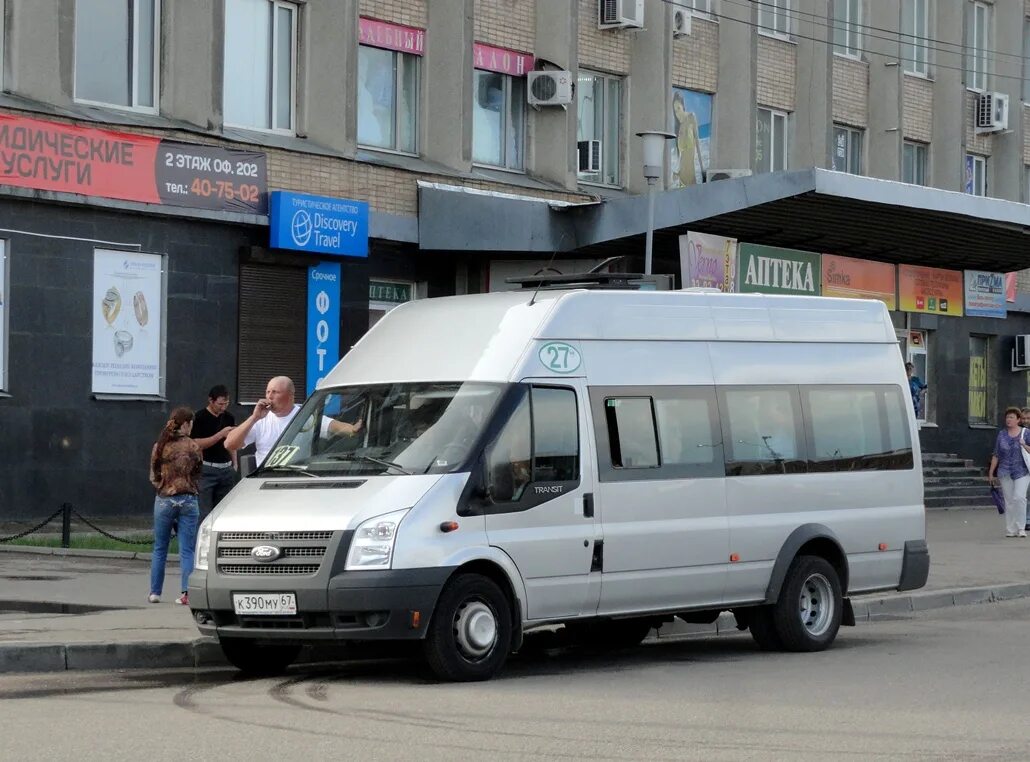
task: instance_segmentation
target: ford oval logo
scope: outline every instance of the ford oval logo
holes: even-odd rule
[[[252,557],[257,561],[263,563],[269,563],[274,561],[282,555],[282,551],[279,547],[271,545],[261,545],[254,547],[251,551]]]

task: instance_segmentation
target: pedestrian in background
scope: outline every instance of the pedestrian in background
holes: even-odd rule
[[[916,419],[924,419],[924,403],[926,391],[928,387],[925,382],[915,375],[915,367],[913,363],[909,362],[905,363],[906,375],[907,373]]]
[[[191,437],[202,450],[202,471],[199,482],[200,521],[202,521],[236,484],[238,479],[235,463],[235,452],[231,453],[224,447],[224,441],[235,425],[235,418],[227,410],[230,400],[228,387],[220,384],[209,389],[207,406],[195,412]]]
[[[174,409],[152,450],[150,465],[150,479],[157,491],[154,506],[154,542],[151,565],[149,603],[158,603],[163,590],[165,567],[173,522],[178,522],[181,577],[181,594],[175,601],[188,606],[188,578],[193,569],[196,534],[199,521],[198,481],[202,468],[202,450],[190,436],[194,419],[194,412],[189,407],[181,407]]]
[[[1027,489],[1030,484],[1030,472],[1025,461],[1024,452],[1030,453],[1028,431],[1020,426],[1020,408],[1008,407],[1004,415],[1005,426],[998,433],[987,476],[989,483],[993,486],[999,477],[1005,503],[1006,537],[1027,537],[1026,525]]]

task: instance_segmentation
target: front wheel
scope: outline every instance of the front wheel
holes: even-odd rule
[[[300,650],[301,645],[270,645],[260,644],[248,639],[222,638],[220,644],[224,655],[231,664],[246,674],[256,676],[271,676],[280,674],[294,662]]]
[[[838,574],[832,565],[822,557],[808,556],[799,556],[791,564],[778,600],[773,607],[773,624],[784,649],[790,651],[807,652],[824,650],[832,644],[840,627],[843,609],[843,600]]]
[[[464,574],[449,582],[441,594],[424,640],[424,653],[430,669],[440,679],[451,681],[474,681],[490,679],[500,671],[511,649],[512,623],[509,602],[497,584],[485,576],[477,574]]]

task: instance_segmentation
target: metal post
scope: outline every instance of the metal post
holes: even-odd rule
[[[655,191],[656,178],[647,178],[648,186],[648,221],[646,234],[645,255],[645,275],[652,275],[653,241]]]
[[[70,503],[64,503],[62,506],[62,537],[61,544],[62,548],[70,548],[71,520],[71,515],[72,507]]]

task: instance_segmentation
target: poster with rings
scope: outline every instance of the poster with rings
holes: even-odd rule
[[[92,392],[97,394],[163,396],[164,358],[163,323],[164,301],[164,257],[158,254],[98,249],[94,251]]]

